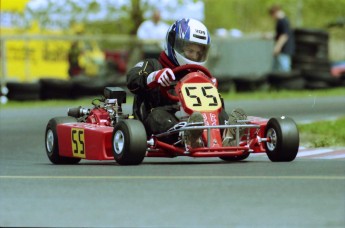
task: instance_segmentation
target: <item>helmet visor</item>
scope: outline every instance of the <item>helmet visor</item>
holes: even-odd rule
[[[209,46],[208,44],[202,44],[182,39],[178,38],[177,37],[175,44],[175,51],[176,51],[185,58],[195,62],[205,62],[207,59],[208,54]]]

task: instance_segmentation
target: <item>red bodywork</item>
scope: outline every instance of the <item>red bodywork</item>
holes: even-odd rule
[[[57,130],[59,147],[59,152],[60,156],[73,157],[79,157],[84,159],[93,160],[113,160],[112,139],[113,127],[110,126],[110,120],[109,115],[106,110],[102,109],[93,109],[87,119],[85,123],[70,123],[60,124],[57,126]],[[74,145],[78,145],[78,150]]]
[[[90,160],[113,160],[112,138],[113,130],[108,112],[104,109],[100,108],[94,108],[88,116],[85,123],[72,123],[58,124],[57,129],[59,149],[60,156],[71,157],[77,157]],[[238,146],[233,146],[223,147],[220,129],[216,127],[204,130],[202,138],[205,146],[200,148],[192,148],[188,149],[184,146],[176,146],[162,142],[155,136],[149,137],[151,144],[149,142],[146,157],[171,157],[180,156],[203,157],[232,157],[245,155],[249,153],[261,153],[266,151],[261,141],[264,137],[266,125],[268,120],[258,117],[249,116],[246,125],[254,125],[247,129],[247,133],[240,141]],[[216,103],[216,108],[208,110],[196,110],[203,114],[205,126],[212,126],[219,125],[218,116],[222,107],[218,104],[221,98],[207,94],[214,88],[218,95],[217,84],[213,77],[207,74],[197,71],[188,74],[178,82],[175,88],[176,95],[172,95],[166,91],[165,95],[171,99],[180,103],[186,113],[190,114],[194,111],[186,101],[187,97],[183,90],[189,89],[191,90],[195,87],[187,87],[192,84],[198,88],[198,83],[204,86],[200,86],[202,92],[205,100]],[[193,99],[198,102],[196,96],[189,96]]]
[[[249,134],[241,139],[239,146],[224,147],[222,144],[222,136],[219,128],[211,128],[209,134],[205,128],[202,137],[205,147],[195,148],[190,148],[187,152],[185,147],[179,147],[161,141],[157,138],[154,137],[155,142],[146,155],[149,157],[169,157],[180,156],[203,157],[226,157],[241,156],[247,153],[261,153],[266,151],[262,143],[259,142],[259,138],[264,138],[265,129],[268,120],[263,118],[249,116],[248,119],[247,125],[258,125],[258,128],[249,128]],[[191,72],[179,81],[175,88],[176,95],[172,95],[168,91],[164,91],[167,97],[175,101],[179,101],[186,113],[190,114],[195,111],[187,105],[183,96],[183,85],[191,83],[194,85],[197,83],[204,83],[212,85],[217,85],[212,76],[201,72]],[[205,126],[210,126],[219,125],[218,116],[221,110],[221,106],[218,109],[210,111],[206,110],[196,110],[200,111],[204,118]]]

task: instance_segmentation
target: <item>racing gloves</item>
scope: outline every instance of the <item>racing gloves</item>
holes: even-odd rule
[[[175,76],[173,72],[170,68],[163,68],[163,69],[150,73],[147,78],[147,85],[149,88],[153,88],[158,86],[159,85],[163,87],[166,87],[170,85],[171,81],[175,80]]]

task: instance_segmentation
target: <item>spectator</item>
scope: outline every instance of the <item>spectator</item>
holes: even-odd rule
[[[79,60],[79,59],[83,52],[82,48],[79,42],[78,41],[74,41],[76,42],[73,42],[70,49],[68,53],[68,63],[69,65],[68,70],[68,74],[70,78],[75,77],[84,74],[84,68],[80,65]]]
[[[68,52],[68,63],[69,65],[68,70],[68,74],[70,78],[76,77],[84,74],[85,69],[84,68],[80,62],[80,58],[84,53],[85,46],[84,43],[78,40],[74,40]],[[82,36],[84,33],[84,26],[73,21],[72,21],[70,25],[72,32],[73,35]]]
[[[152,18],[149,20],[144,21],[139,27],[137,31],[137,37],[140,39],[147,40],[151,39],[152,40],[164,40],[165,38],[166,33],[169,28],[169,25],[161,21],[160,11],[156,10],[153,13]]]
[[[105,57],[103,51],[101,50],[96,42],[85,41],[83,38],[84,32],[84,26],[80,24],[76,24],[76,23],[72,21],[71,26],[73,34],[81,37],[73,42],[68,52],[68,63],[69,65],[68,70],[68,74],[71,78],[81,76],[99,76],[102,72],[105,62]]]
[[[274,58],[273,67],[273,71],[287,72],[291,70],[291,57],[294,53],[294,40],[289,21],[282,9],[279,5],[275,5],[269,8],[269,12],[270,16],[276,21],[275,34],[275,41],[273,53]]]
[[[155,10],[152,15],[152,19],[144,21],[139,27],[137,31],[137,37],[142,40],[151,40],[152,42],[147,43],[143,46],[143,50],[144,58],[158,58],[161,51],[163,50],[164,46],[164,41],[166,33],[169,28],[169,25],[161,21],[160,11],[156,10]]]

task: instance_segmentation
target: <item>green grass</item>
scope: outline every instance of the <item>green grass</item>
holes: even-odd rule
[[[56,100],[36,101],[10,101],[6,104],[0,104],[0,109],[5,108],[20,108],[41,107],[61,107],[65,106],[72,107],[76,106],[91,107],[92,105],[92,100],[98,97],[89,97],[91,98],[87,98],[72,100]],[[126,103],[128,104],[132,104],[133,102],[133,97],[131,96],[127,96],[127,100]]]
[[[301,98],[310,97],[340,96],[345,96],[345,88],[332,88],[334,89],[316,90],[311,90],[293,91],[289,90],[283,91],[262,91],[246,92],[236,93],[232,92],[226,93],[222,93],[222,98],[229,100],[246,100],[253,99],[257,100],[268,99]],[[6,105],[0,104],[0,108],[18,108],[25,107],[23,108],[34,107],[39,107],[70,106],[80,105],[83,106],[87,106],[91,105],[92,98],[86,98],[75,100],[59,100],[37,101],[27,101],[23,102],[17,101],[9,101]],[[127,104],[131,104],[133,101],[132,95],[128,94],[127,99]]]
[[[345,146],[345,116],[336,120],[328,121],[321,121],[308,124],[299,125],[301,144],[308,147],[324,147],[341,146]]]
[[[266,91],[242,92],[237,93],[233,92],[226,93],[222,93],[222,97],[225,99],[234,100],[263,99],[273,99],[296,98],[314,97],[337,96],[345,96],[345,89],[343,88],[331,88],[333,89],[315,90],[303,90],[299,91],[283,90],[278,91],[274,90]]]
[[[81,105],[82,106],[86,106],[91,105],[92,98],[88,99],[84,98],[83,99],[73,100],[56,100],[36,101],[9,101],[7,104],[3,105],[5,104],[0,105],[1,108],[23,108],[38,107],[42,107],[71,106],[77,106]]]

